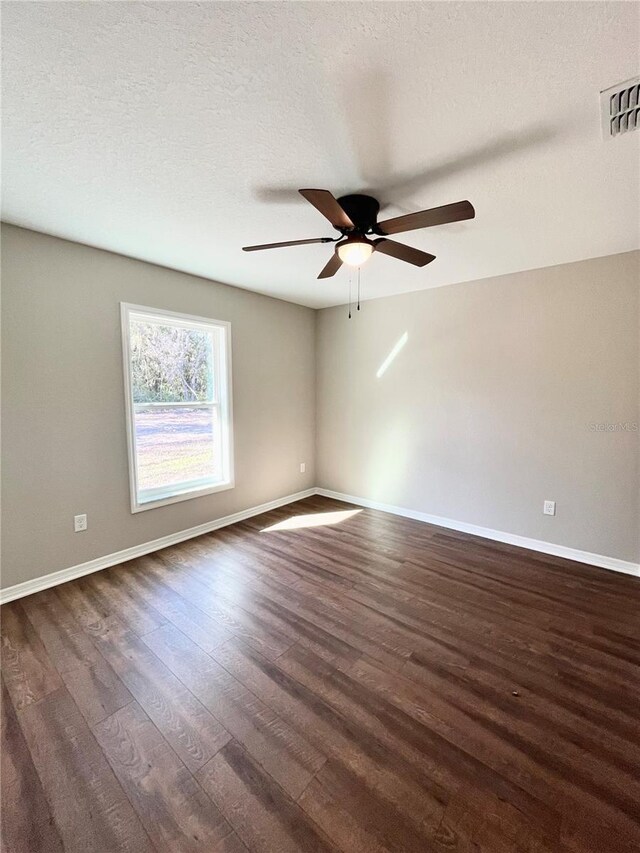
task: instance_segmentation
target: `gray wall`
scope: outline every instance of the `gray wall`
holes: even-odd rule
[[[315,485],[315,323],[313,310],[14,227],[2,226],[3,339],[3,540],[2,587],[18,583],[221,517]],[[231,490],[131,515],[129,502],[119,307],[122,301],[226,320],[232,323],[236,487]],[[88,532],[73,534],[73,514],[88,513]],[[306,474],[298,473],[301,461],[306,462]]]
[[[591,423],[639,423],[640,252],[626,254],[366,302],[349,322],[345,306],[319,312],[11,226],[2,226],[3,356],[2,587],[8,586],[170,534],[315,485],[361,497],[631,561],[640,560],[639,433],[593,431]],[[129,506],[119,311],[120,300],[228,320],[232,322],[236,489],[132,515]],[[408,341],[381,379],[375,374],[388,352],[406,331]],[[88,513],[89,531],[73,534],[73,514]],[[542,516],[544,498],[558,501],[557,517]]]
[[[350,322],[345,307],[321,310],[317,316],[318,485],[347,494],[630,561],[640,560],[639,432],[593,432],[591,423],[639,423],[639,319],[640,253],[635,252],[366,302]],[[407,343],[380,379],[375,374],[389,351],[406,331]],[[544,498],[557,501],[557,516],[548,518],[541,513]]]

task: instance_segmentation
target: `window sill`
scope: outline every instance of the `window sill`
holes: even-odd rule
[[[218,492],[234,488],[235,482],[231,480],[212,485],[202,488],[187,490],[183,492],[177,492],[172,495],[142,502],[132,501],[131,512],[135,513],[204,496]]]

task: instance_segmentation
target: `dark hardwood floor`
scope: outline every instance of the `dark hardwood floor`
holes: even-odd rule
[[[5,851],[101,851],[208,851],[276,853],[412,851],[443,853],[638,853],[640,841],[640,580],[365,509],[334,525],[262,531],[295,515],[354,509],[318,496],[2,607],[2,832]]]

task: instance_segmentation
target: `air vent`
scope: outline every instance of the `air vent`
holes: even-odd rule
[[[640,128],[640,76],[609,88],[600,93],[601,103],[601,114],[603,135],[605,139],[611,138]]]

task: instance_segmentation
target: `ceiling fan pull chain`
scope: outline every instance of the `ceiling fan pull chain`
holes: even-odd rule
[[[349,275],[349,304],[348,317],[350,320],[352,316],[351,311],[351,299],[352,279],[352,275],[350,270]]]
[[[357,292],[357,310],[360,311],[360,267],[358,267],[358,271]]]

